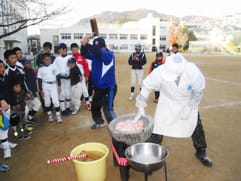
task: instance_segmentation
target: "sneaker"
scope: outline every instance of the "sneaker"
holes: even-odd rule
[[[57,116],[57,123],[62,123],[63,121],[61,117],[59,116]]]
[[[5,172],[9,170],[9,169],[8,165],[1,163],[0,164],[0,172]]]
[[[91,110],[91,103],[87,103],[86,106],[87,109],[90,110]]]
[[[39,121],[37,119],[33,118],[29,120],[27,120],[27,123],[37,126],[39,125]]]
[[[18,144],[16,143],[9,142],[9,146],[11,149],[16,147]]]
[[[25,129],[24,132],[25,135],[31,135],[32,134],[32,130]]]
[[[70,108],[66,108],[67,113],[69,114],[73,113],[72,112]]]
[[[72,115],[74,115],[78,113],[79,111],[79,109],[75,109],[72,111]]]
[[[95,123],[95,124],[91,126],[91,129],[103,128],[105,125],[105,123],[99,124]]]
[[[130,95],[129,99],[130,101],[134,100],[134,96],[132,95]]]
[[[67,110],[63,110],[65,111],[62,111],[62,115],[65,116],[67,116],[71,113]]]
[[[11,158],[11,151],[8,141],[6,141],[2,143],[3,149],[3,158],[6,159]]]
[[[208,167],[211,167],[213,165],[212,160],[208,157],[204,151],[200,151],[202,152],[196,152],[196,154],[195,154],[198,159],[199,159],[202,164]]]
[[[18,140],[20,140],[21,141],[30,139],[30,137],[31,136],[22,134],[18,136]]]
[[[16,143],[8,142],[9,144],[9,146],[11,149],[16,147],[18,144]],[[0,148],[3,149],[3,145],[1,144],[0,143]]]
[[[53,122],[53,116],[52,115],[48,117],[48,122]]]

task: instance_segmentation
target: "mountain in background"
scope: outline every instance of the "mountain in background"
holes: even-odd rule
[[[89,18],[82,19],[78,22],[81,24],[85,24],[89,23],[89,19],[94,18],[96,18],[98,22],[104,23],[119,24],[124,23],[130,21],[137,21],[140,19],[147,17],[148,14],[151,13],[153,17],[159,17],[160,19],[167,20],[175,20],[179,21],[181,17],[177,17],[172,15],[163,14],[160,12],[155,11],[150,9],[138,9],[136,10],[126,11],[122,12],[112,11],[105,11],[99,14],[94,15],[89,17]],[[202,16],[186,16],[181,18],[181,19],[187,21],[199,20],[201,22],[211,20],[213,20],[213,18],[206,17]]]

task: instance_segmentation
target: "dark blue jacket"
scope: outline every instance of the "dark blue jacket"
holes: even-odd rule
[[[31,68],[26,68],[24,69],[25,75],[25,81],[29,90],[34,95],[32,96],[36,97],[37,86],[36,79],[36,74],[35,74],[33,69]]]
[[[88,43],[85,47],[81,46],[81,54],[85,57],[92,60],[92,75],[91,73],[92,79],[92,84],[95,88],[99,89],[103,89],[107,88],[114,87],[116,83],[115,74],[115,57],[113,52],[107,49],[103,48],[96,48],[89,44]]]
[[[6,76],[4,75],[2,76],[0,76],[0,100],[5,99],[6,101],[6,90],[7,92],[6,87],[6,80],[5,82]]]
[[[143,65],[147,64],[146,63],[146,56],[144,52],[139,52],[141,53],[136,54],[138,53],[132,53],[129,58],[128,61],[129,65],[131,65],[132,69],[143,69]],[[139,59],[139,61],[135,61],[134,58],[134,57],[138,57]]]

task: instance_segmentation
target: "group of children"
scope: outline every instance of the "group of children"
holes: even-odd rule
[[[4,54],[4,61],[0,59],[0,145],[3,150],[3,158],[11,158],[11,148],[14,148],[17,144],[8,141],[8,131],[10,126],[13,130],[14,136],[19,140],[25,140],[29,139],[32,132],[33,127],[39,124],[39,121],[35,118],[35,114],[39,111],[42,105],[44,112],[47,113],[49,122],[53,122],[55,120],[52,112],[55,112],[57,123],[61,123],[63,121],[62,116],[78,114],[81,105],[81,101],[84,97],[86,103],[86,107],[89,111],[91,108],[91,104],[87,87],[88,86],[87,82],[90,78],[90,67],[87,61],[79,52],[79,47],[76,43],[71,44],[72,55],[67,55],[67,45],[63,43],[59,44],[57,57],[50,53],[53,45],[49,42],[45,42],[43,46],[43,51],[36,56],[35,65],[36,69],[34,69],[31,60],[23,56],[21,49],[17,47],[13,49],[6,50]],[[1,164],[0,169],[5,167]],[[37,95],[37,91],[39,91],[39,96]]]

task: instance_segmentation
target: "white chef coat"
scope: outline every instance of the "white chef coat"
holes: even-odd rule
[[[195,64],[187,62],[184,70],[180,77],[178,85],[175,81],[166,81],[165,76],[162,72],[165,68],[165,66],[160,66],[152,71],[153,72],[144,79],[140,95],[141,94],[144,98],[147,98],[153,89],[160,89],[160,94],[154,117],[154,126],[153,133],[166,136],[175,137],[190,137],[193,133],[197,123],[198,113],[198,105],[200,102],[205,85],[205,80],[203,75]],[[190,106],[192,109],[190,115],[187,119],[181,119],[185,106]]]

